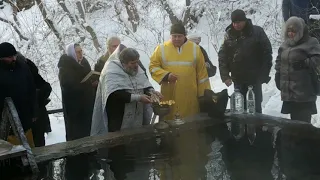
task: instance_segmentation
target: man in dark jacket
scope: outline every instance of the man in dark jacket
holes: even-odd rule
[[[32,130],[31,130],[33,123],[37,119],[36,110],[36,90],[33,78],[29,68],[25,61],[19,57],[17,57],[17,52],[13,45],[9,43],[5,42],[0,44],[0,107],[0,112],[4,111],[3,110],[4,101],[6,97],[11,97],[16,108],[22,125],[27,137],[30,146],[33,146]]]
[[[38,117],[36,123],[35,121],[32,128],[34,143],[36,147],[46,146],[45,145],[45,138],[44,136],[45,132],[50,132],[51,130],[50,124],[50,120],[47,112],[46,105],[50,102],[49,97],[52,90],[51,85],[42,78],[37,67],[30,59],[26,58],[20,53],[18,51],[17,57],[22,59],[26,62],[29,67],[33,77],[36,88],[37,96],[37,106],[38,110],[37,111]]]
[[[295,16],[299,17],[303,19],[304,19],[306,24],[309,24],[309,16],[312,14],[319,14],[320,2],[319,0],[283,0],[282,3],[282,12],[284,21],[287,21],[290,17]]]
[[[269,75],[272,64],[272,49],[271,44],[265,32],[261,27],[253,25],[250,19],[246,18],[244,11],[240,10],[236,10],[231,14],[232,24],[227,27],[224,42],[220,49],[218,54],[219,58],[219,66],[221,78],[224,83],[229,87],[234,82],[235,89],[239,89],[241,93],[245,96],[249,86],[252,85],[255,94],[256,106],[256,112],[262,112],[261,104],[262,100],[262,83],[268,83],[270,79]]]

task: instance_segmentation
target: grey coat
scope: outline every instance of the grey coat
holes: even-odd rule
[[[281,95],[282,101],[301,102],[309,102],[316,101],[317,96],[315,90],[315,84],[312,80],[311,71],[311,67],[315,67],[315,65],[318,70],[320,67],[320,47],[319,43],[317,39],[313,38],[308,35],[308,31],[302,19],[298,18],[290,18],[286,24],[286,30],[289,26],[296,28],[297,34],[294,40],[290,40],[287,36],[287,31],[285,34],[285,42],[281,45],[279,49],[275,68],[277,73],[280,78],[280,85]],[[297,68],[297,63],[299,68]]]

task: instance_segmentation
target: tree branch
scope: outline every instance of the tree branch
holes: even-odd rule
[[[130,31],[125,24],[126,23],[122,20],[120,14],[121,16],[121,10],[116,6],[118,5],[114,4],[114,9],[116,14],[116,18],[117,17],[119,22],[124,24],[126,34],[129,35],[130,33]]]
[[[184,14],[183,25],[186,25],[188,22],[190,18],[190,13],[191,9],[190,4],[191,6],[191,0],[186,0],[186,10]]]
[[[16,31],[20,38],[21,39],[28,41],[29,39],[27,37],[23,36],[19,29],[17,27],[13,22],[7,20],[0,17],[0,21],[10,24],[14,29]]]
[[[5,2],[7,2],[12,7],[13,13],[13,18],[18,27],[20,27],[20,24],[17,18],[17,14],[19,11],[19,9],[15,3],[11,0],[5,0]]]
[[[45,22],[48,26],[53,32],[55,36],[59,39],[59,46],[60,50],[64,51],[64,49],[61,44],[63,41],[62,37],[61,37],[59,32],[58,31],[55,27],[53,21],[49,20],[47,16],[47,12],[42,2],[42,0],[36,0],[38,6],[43,17]]]
[[[160,0],[160,2],[162,5],[165,11],[168,13],[170,20],[172,24],[181,23],[183,22],[177,18],[177,17],[172,10],[167,1],[168,0]]]
[[[138,24],[139,26],[140,19],[139,14],[135,5],[133,1],[131,0],[122,0],[122,1],[124,4],[129,18],[128,19],[130,22],[132,26],[133,32],[136,32],[137,30]]]
[[[80,22],[78,18],[78,20],[82,26],[86,29],[87,33],[88,31],[92,39],[94,46],[99,53],[101,49],[101,45],[100,45],[96,34],[93,28],[87,23],[86,24],[85,16],[85,12],[83,8],[82,4],[79,0],[78,2],[77,0],[76,5],[80,15]]]
[[[66,13],[66,14],[69,18],[73,26],[75,26],[76,23],[77,25],[75,18],[73,17],[68,9],[65,4],[65,0],[57,0],[58,3],[61,7]],[[76,32],[79,36],[81,40],[82,43],[85,39],[85,36],[81,34],[81,32],[76,26],[75,29]]]
[[[191,12],[188,20],[188,24],[189,22],[188,26],[190,29],[194,28],[196,24],[198,24],[200,19],[203,17],[203,13],[205,12],[205,8],[202,8],[199,14],[196,14],[196,9],[195,11],[194,9],[192,14]]]

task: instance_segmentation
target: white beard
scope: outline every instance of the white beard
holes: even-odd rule
[[[134,70],[127,68],[126,67],[125,72],[131,76],[136,76],[138,72],[138,70]]]

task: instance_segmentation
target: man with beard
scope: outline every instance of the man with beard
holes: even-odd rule
[[[151,103],[150,93],[155,93],[160,96],[160,94],[153,89],[144,72],[139,65],[139,61],[140,55],[135,49],[127,48],[120,52],[120,45],[115,52],[110,57],[100,77],[100,81],[98,87],[94,109],[93,118],[93,122],[91,130],[91,135],[106,134],[104,133],[118,131],[121,129],[128,128],[142,127],[143,118],[151,119],[151,115],[150,110],[146,110],[145,108],[151,108],[147,104]]]
[[[256,112],[261,113],[262,111],[261,105],[262,101],[262,84],[270,81],[269,75],[272,65],[272,49],[271,44],[264,30],[260,27],[252,24],[252,20],[247,19],[244,11],[239,9],[232,12],[231,17],[232,23],[227,27],[224,42],[220,49],[218,54],[219,60],[219,65],[221,80],[229,87],[234,81],[234,88],[239,90],[245,96],[248,90],[248,86],[253,86],[253,90],[255,94],[255,100]]]
[[[150,104],[151,102],[150,94],[154,93],[161,97],[161,93],[154,91],[143,70],[139,65],[140,54],[135,49],[129,48],[123,49],[123,45],[119,45],[106,63],[100,77],[96,97],[92,122],[91,132],[91,136],[104,134],[130,128],[137,128],[142,126],[144,119],[151,119],[152,111]],[[128,167],[133,167],[130,162],[125,161],[126,147],[124,146],[118,146],[109,149],[108,154],[108,158],[111,159],[110,168],[114,174],[115,179],[126,179],[126,174],[128,169],[123,167],[123,163]],[[107,152],[107,150],[98,153],[100,157]]]
[[[26,134],[27,140],[31,147],[35,146],[34,145],[31,129],[34,121],[36,121],[36,89],[32,75],[30,70],[28,66],[24,60],[17,56],[17,52],[14,46],[8,42],[0,43],[0,88],[0,112],[2,112],[4,107],[4,102],[6,97],[11,97],[15,106],[21,122],[23,128]],[[20,144],[20,142],[17,138],[13,136],[9,136],[7,140],[13,144]],[[0,119],[1,122],[1,116]]]

